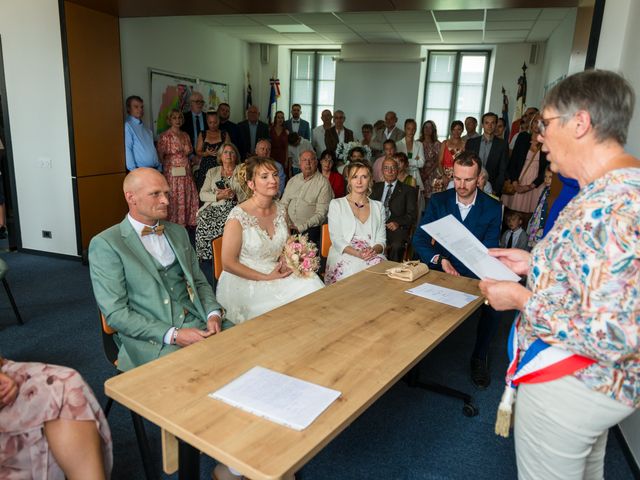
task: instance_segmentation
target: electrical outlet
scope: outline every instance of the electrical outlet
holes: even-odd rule
[[[51,158],[47,157],[39,157],[38,159],[39,163],[39,167],[44,169],[48,169],[52,168],[52,162]]]
[[[51,239],[52,237],[52,232],[50,231],[43,230],[42,233],[42,237],[47,239]]]

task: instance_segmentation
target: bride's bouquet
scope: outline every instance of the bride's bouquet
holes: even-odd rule
[[[289,237],[284,247],[283,254],[287,266],[293,271],[293,275],[301,277],[310,277],[316,273],[320,266],[320,260],[318,256],[318,250],[315,244],[309,241],[307,235],[296,234]]]

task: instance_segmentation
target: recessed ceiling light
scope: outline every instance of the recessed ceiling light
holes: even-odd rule
[[[270,28],[280,33],[314,33],[314,30],[303,24],[288,24],[286,25],[266,25]]]

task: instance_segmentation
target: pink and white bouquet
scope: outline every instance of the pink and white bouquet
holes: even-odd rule
[[[317,247],[313,242],[309,241],[307,235],[296,234],[289,237],[284,247],[283,253],[284,259],[288,267],[293,271],[293,275],[301,277],[311,277],[319,270],[320,264]]]

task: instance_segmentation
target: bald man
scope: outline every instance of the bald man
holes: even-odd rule
[[[102,232],[93,238],[89,247],[90,272],[95,298],[109,326],[116,330],[119,345],[118,370],[126,371],[222,331],[222,308],[216,301],[212,289],[199,267],[198,259],[183,226],[164,221],[168,214],[169,187],[163,175],[154,169],[140,168],[128,174],[123,183],[123,189],[129,212],[122,222]]]

